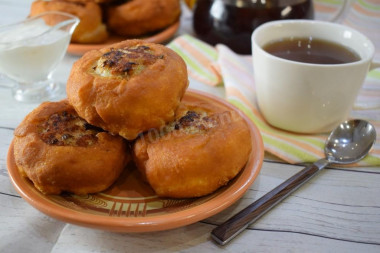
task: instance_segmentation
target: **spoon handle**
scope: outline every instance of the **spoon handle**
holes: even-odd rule
[[[305,168],[291,177],[281,184],[241,211],[219,226],[212,230],[211,236],[218,244],[223,245],[227,243],[251,224],[257,220],[278,203],[301,186],[311,178],[319,171],[325,167],[328,163],[324,158]]]

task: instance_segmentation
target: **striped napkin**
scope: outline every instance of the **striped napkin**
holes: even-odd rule
[[[252,56],[246,56],[238,55],[223,45],[211,46],[189,35],[183,35],[172,41],[168,46],[181,55],[187,64],[189,75],[199,81],[212,86],[223,85],[225,89],[226,98],[225,99],[240,109],[254,122],[259,129],[263,137],[264,145],[266,151],[291,164],[296,164],[316,161],[324,156],[324,144],[327,137],[325,134],[317,135],[295,134],[275,128],[268,124],[260,113],[256,102],[255,93],[255,87],[252,66]],[[371,122],[374,126],[378,134],[377,142],[368,156],[353,166],[380,166],[380,69],[369,72],[350,117],[365,119]],[[378,5],[375,14],[380,18],[380,5]],[[363,0],[359,0],[359,3],[368,3]],[[374,0],[368,0],[368,2],[373,4]],[[359,12],[364,7],[355,10]],[[371,26],[366,25],[366,30]],[[380,44],[377,48],[380,50]],[[364,15],[361,11],[360,15]],[[376,22],[380,23],[380,19]],[[375,29],[379,29],[380,25]]]

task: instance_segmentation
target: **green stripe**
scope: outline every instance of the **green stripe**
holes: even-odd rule
[[[326,4],[337,5],[341,5],[343,4],[343,0],[321,0],[317,2],[320,4]]]
[[[379,166],[380,164],[380,158],[374,156],[370,154],[366,156],[362,161],[364,163],[368,164],[370,166]]]
[[[380,79],[380,70],[373,70],[369,72],[368,77],[379,79]]]
[[[318,157],[311,155],[305,152],[301,149],[300,149],[295,146],[285,143],[269,138],[267,138],[266,143],[270,144],[275,147],[280,149],[287,153],[291,154],[295,157],[296,157],[302,162],[314,162],[319,159]]]
[[[217,60],[218,56],[218,54],[216,50],[210,46],[203,42],[188,35],[184,35],[183,37],[187,40],[196,45],[198,49],[200,49],[206,54],[212,58],[213,60]]]
[[[319,148],[323,151],[325,145],[324,141],[305,136],[296,136],[292,135],[291,138],[296,138],[300,140],[304,141],[314,146]]]
[[[299,159],[299,160],[307,162],[311,161],[315,161],[317,158],[314,156],[304,152],[296,147],[293,146],[270,138],[264,135],[262,135],[263,137],[264,143],[267,143],[286,151],[286,152],[291,154]],[[268,129],[268,127],[264,127],[263,123],[258,120],[254,115],[251,110],[250,110],[243,105],[243,104],[238,101],[234,99],[229,99],[229,102],[233,104],[244,112],[259,128],[260,129]]]
[[[188,65],[198,74],[214,82],[217,81],[215,80],[217,79],[212,76],[206,71],[199,67],[200,66],[185,54],[182,51],[182,50],[173,43],[167,46],[172,49],[182,57],[186,63]]]
[[[232,98],[228,98],[227,100],[232,104],[234,105],[243,111],[258,127],[262,129],[266,129],[267,131],[271,131],[263,122],[254,115],[252,111],[248,108],[241,102],[237,100]]]
[[[380,6],[378,5],[372,4],[362,0],[358,0],[357,2],[363,7],[370,10],[375,11],[380,10]]]

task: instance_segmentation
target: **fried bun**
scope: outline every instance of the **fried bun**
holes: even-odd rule
[[[139,170],[159,197],[188,198],[204,196],[213,192],[227,183],[237,175],[247,162],[252,146],[250,140],[250,131],[244,119],[235,112],[227,111],[225,109],[203,103],[185,103],[179,109],[175,120],[163,128],[149,131],[136,140],[133,147],[133,158]]]
[[[160,30],[169,26],[179,19],[181,11],[179,0],[131,0],[129,1],[124,1],[122,4],[109,6],[107,12],[107,25],[110,30],[117,34],[124,36],[139,36]]]
[[[94,50],[87,53],[74,64],[67,83],[67,91],[68,99],[79,115],[90,123],[106,130],[114,134],[118,134],[129,140],[135,139],[140,133],[149,129],[161,127],[174,119],[175,111],[180,103],[188,84],[187,70],[184,62],[180,56],[170,49],[162,45],[145,42],[141,40],[127,40],[99,50]]]
[[[117,179],[127,163],[130,159],[129,149],[125,140],[118,136],[113,136],[99,128],[92,126],[79,117],[67,100],[57,102],[47,102],[43,103],[29,114],[15,130],[14,147],[15,162],[21,174],[31,180],[37,189],[46,194],[58,194],[64,191],[80,194],[99,192],[105,190]]]
[[[108,38],[108,34],[106,26],[102,20],[102,11],[100,7],[97,3],[89,1],[76,2],[59,0],[51,1],[37,0],[32,3],[30,12],[30,16],[35,16],[44,12],[49,11],[59,11],[68,13],[77,16],[80,20],[80,21],[73,34],[71,38],[71,42],[78,43],[102,43]]]

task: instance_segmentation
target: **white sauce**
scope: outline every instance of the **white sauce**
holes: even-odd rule
[[[16,26],[12,27],[12,30],[0,31],[0,72],[17,81],[25,83],[31,82],[42,81],[46,80],[50,73],[62,59],[69,43],[71,36],[69,32],[60,30],[53,29],[45,24],[40,18],[27,23],[22,23]]]

